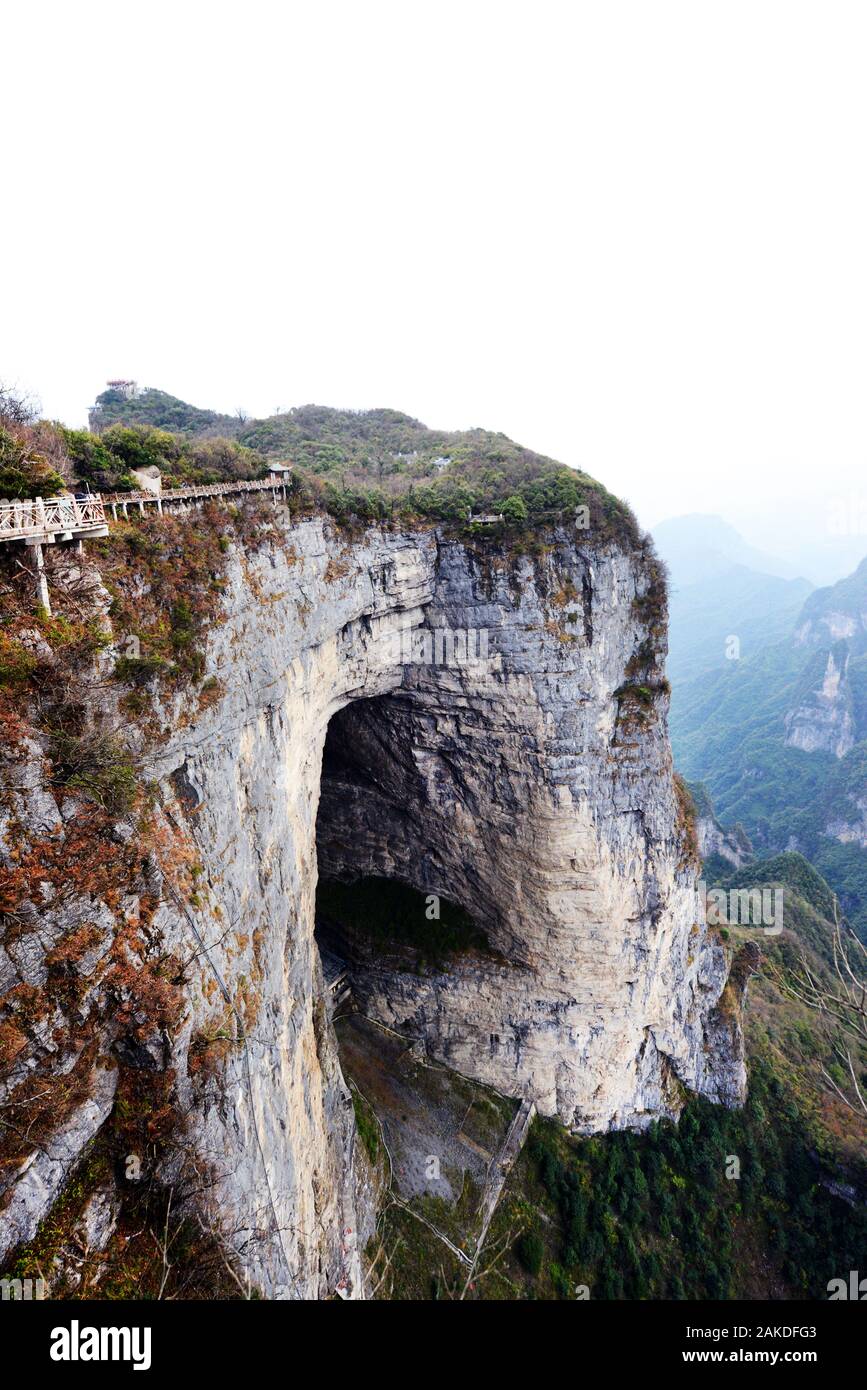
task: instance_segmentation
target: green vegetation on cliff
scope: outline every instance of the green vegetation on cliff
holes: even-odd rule
[[[203,435],[209,432],[214,435],[231,436],[239,422],[236,418],[213,411],[199,409],[164,392],[152,389],[133,395],[115,387],[110,387],[99,395],[90,413],[90,424],[95,431],[100,433],[113,424],[121,423],[126,425],[156,428],[180,435]]]
[[[729,1109],[689,1095],[678,1124],[657,1121],[645,1131],[574,1137],[553,1120],[536,1119],[524,1150],[510,1174],[467,1296],[476,1299],[575,1299],[584,1285],[592,1300],[651,1299],[826,1299],[828,1282],[860,1267],[867,1239],[867,1127],[836,1050],[839,1031],[795,995],[805,960],[815,979],[833,987],[833,894],[801,855],[785,854],[730,875],[725,886],[784,885],[785,929],[779,937],[735,927],[726,933],[735,954],[734,974],[751,977],[743,1015],[750,1075],[745,1108]],[[384,1248],[394,1255],[390,1279],[379,1296],[434,1299],[454,1296],[464,1279],[435,1235],[391,1207],[382,1220]],[[851,1032],[844,1038],[863,1086],[867,1080],[867,1049]]]
[[[199,485],[263,477],[267,471],[267,462],[264,457],[232,440],[221,438],[194,440],[146,426],[114,425],[98,436],[85,431],[60,428],[60,434],[76,477],[95,491],[122,491],[135,489],[139,486],[131,471],[154,466],[160,469],[164,487]]]
[[[193,438],[136,422],[115,424],[99,433],[70,429],[58,423],[39,419],[33,403],[0,386],[0,497],[15,499],[54,496],[63,490],[130,491],[141,485],[132,475],[133,470],[157,466],[166,487],[259,478],[267,474],[267,458],[233,439],[222,437]]]
[[[443,968],[453,955],[473,950],[487,953],[490,949],[486,936],[464,909],[444,898],[438,898],[429,911],[425,895],[398,880],[364,877],[351,882],[323,878],[318,881],[316,904],[317,922],[340,938],[341,947],[351,953],[407,952],[416,968]]]
[[[798,1104],[768,1058],[754,1057],[747,1106],[734,1112],[693,1097],[677,1125],[657,1123],[642,1135],[623,1132],[588,1140],[572,1139],[554,1122],[537,1121],[496,1217],[490,1240],[524,1227],[512,1252],[488,1281],[487,1297],[571,1298],[583,1283],[594,1299],[826,1298],[828,1281],[858,1267],[867,1239],[867,1211],[829,1192],[803,1129]]]
[[[578,536],[591,544],[612,540],[628,547],[638,543],[641,535],[630,509],[589,476],[517,444],[503,435],[479,429],[455,432],[435,431],[406,415],[387,409],[351,411],[308,405],[259,421],[197,408],[155,389],[131,395],[113,388],[101,393],[91,413],[91,432],[36,419],[33,410],[0,390],[0,497],[51,496],[64,488],[105,492],[137,490],[134,470],[157,467],[167,488],[262,478],[273,460],[292,463],[291,496],[297,510],[325,510],[341,522],[367,521],[434,522],[467,525],[472,516],[485,515],[483,526],[492,536],[514,535],[525,528],[560,522],[578,527]]]
[[[6,389],[0,383],[0,498],[12,500],[29,499],[39,496],[46,498],[56,495],[65,485],[62,442],[54,429],[43,422],[37,423],[35,409],[31,402]]]
[[[638,538],[637,524],[628,508],[587,475],[517,444],[504,435],[480,429],[454,432],[432,430],[410,416],[388,409],[353,411],[308,405],[258,421],[200,410],[159,390],[146,390],[132,397],[112,389],[99,396],[90,417],[93,430],[116,451],[117,430],[132,431],[149,447],[168,448],[161,442],[172,432],[180,453],[216,444],[246,450],[251,466],[268,458],[292,462],[301,491],[340,518],[419,517],[442,521],[464,521],[471,512],[502,513],[505,526],[519,527],[527,521],[573,518],[577,507],[586,506],[588,538],[613,536],[629,542]]]

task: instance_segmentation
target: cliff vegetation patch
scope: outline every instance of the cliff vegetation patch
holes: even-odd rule
[[[404,952],[415,969],[443,969],[454,956],[474,951],[493,954],[486,935],[461,906],[434,895],[425,895],[397,880],[374,877],[363,877],[351,882],[320,879],[317,890],[317,920],[320,932],[350,955],[366,957],[371,953]]]

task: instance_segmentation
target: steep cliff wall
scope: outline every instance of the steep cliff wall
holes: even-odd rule
[[[182,1121],[183,1143],[151,1151],[162,1180],[187,1191],[190,1168],[199,1176],[197,1199],[255,1285],[278,1297],[316,1297],[336,1288],[360,1294],[358,1247],[371,1215],[356,1204],[352,1108],[338,1063],[313,931],[317,860],[335,876],[383,873],[458,900],[485,928],[500,959],[466,960],[450,971],[417,976],[372,969],[358,982],[369,1012],[423,1041],[431,1055],[514,1094],[532,1093],[541,1109],[586,1132],[678,1112],[680,1083],[731,1103],[742,1095],[743,1070],[737,1021],[715,1009],[727,976],[723,951],[696,919],[692,869],[683,859],[665,722],[667,695],[659,673],[664,601],[650,557],[559,530],[527,556],[512,561],[493,544],[375,526],[349,537],[321,518],[291,523],[285,516],[258,550],[227,545],[201,691],[164,689],[132,737],[151,788],[147,822],[106,814],[126,893],[96,881],[40,892],[36,869],[15,901],[16,924],[0,951],[10,1097],[44,1074],[76,1076],[37,1145],[17,1144],[1,1171],[0,1251],[31,1239],[82,1149],[117,1109],[116,1088],[134,1106],[128,1078],[170,1077],[171,1105]],[[45,836],[68,842],[82,805],[51,791],[42,747],[21,742],[11,756],[5,799],[5,862],[20,863]],[[400,634],[419,627],[488,634],[486,660],[416,661]],[[123,647],[119,631],[95,660],[90,698],[101,719],[122,717],[108,674]],[[62,958],[75,997],[54,991],[47,1012],[21,1008],[54,979],[52,957],[87,925],[87,948]],[[160,983],[161,1011],[152,1017],[137,991],[149,970]],[[120,932],[137,933],[120,954],[132,975],[119,974]],[[319,806],[323,751],[331,722],[330,755]]]
[[[541,1110],[584,1132],[639,1123],[679,1110],[677,1081],[719,1099],[736,1100],[744,1082],[739,1058],[707,1054],[703,1028],[726,980],[725,956],[696,920],[692,869],[683,864],[665,721],[666,695],[648,633],[654,621],[645,556],[585,549],[564,531],[538,556],[510,564],[504,556],[475,554],[459,541],[441,541],[433,597],[424,617],[434,631],[488,633],[488,660],[409,663],[399,690],[386,698],[351,705],[337,717],[329,737],[319,832],[319,871],[344,879],[363,872],[396,878],[459,902],[483,925],[502,963],[475,956],[440,973],[395,972],[387,961],[356,972],[355,990],[367,1013],[425,1042],[430,1054],[513,1095],[531,1094]]]

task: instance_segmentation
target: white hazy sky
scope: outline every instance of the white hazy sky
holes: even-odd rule
[[[5,1],[0,109],[4,139],[0,377],[37,392],[47,414],[78,424],[107,376],[130,376],[202,405],[261,414],[309,401],[351,407],[390,405],[444,428],[484,425],[586,469],[634,504],[646,525],[674,512],[720,511],[737,525],[751,507],[781,496],[823,513],[828,493],[860,488],[867,451],[867,81],[867,8],[864,3],[672,0],[513,3],[509,0],[320,0],[266,4]]]

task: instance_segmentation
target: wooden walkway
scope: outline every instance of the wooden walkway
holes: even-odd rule
[[[34,562],[34,576],[37,601],[50,615],[51,607],[43,553],[43,546],[72,541],[81,548],[83,541],[108,534],[109,510],[113,521],[127,517],[131,506],[144,514],[146,506],[155,506],[158,514],[177,508],[183,510],[200,505],[203,500],[255,492],[269,492],[276,502],[278,491],[285,501],[287,468],[283,467],[266,479],[177,488],[160,492],[89,493],[77,496],[67,495],[46,499],[40,497],[24,500],[0,499],[0,542],[18,542],[31,548]]]
[[[59,541],[106,534],[107,528],[103,500],[97,493],[83,497],[64,496],[48,499],[36,498],[32,500],[0,500],[0,541],[19,541],[32,544],[49,544]]]
[[[119,514],[127,517],[130,507],[137,507],[141,513],[149,506],[155,506],[159,513],[178,507],[183,509],[204,499],[224,497],[243,493],[269,491],[276,497],[279,491],[285,498],[285,484],[272,477],[267,479],[238,481],[221,484],[191,486],[164,490],[159,494],[145,491],[114,493],[105,494],[102,500],[111,511],[113,520],[119,519]]]
[[[31,500],[0,499],[0,541],[47,543],[107,534],[108,510],[114,520],[127,515],[131,506],[143,513],[148,506],[155,506],[159,514],[178,506],[183,508],[203,500],[253,492],[269,492],[276,498],[278,492],[285,496],[285,484],[272,477],[267,479],[185,487],[165,490],[161,494],[148,492],[91,493],[74,497],[68,495],[47,499],[39,497]]]

